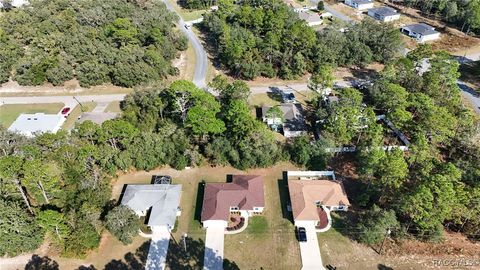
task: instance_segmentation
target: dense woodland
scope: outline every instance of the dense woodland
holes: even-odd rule
[[[374,84],[361,91],[347,88],[340,91],[340,100],[336,103],[320,106],[316,111],[319,118],[324,120],[320,127],[322,139],[336,146],[349,145],[356,145],[359,149],[356,154],[356,165],[361,183],[356,183],[360,193],[352,194],[356,205],[371,210],[370,218],[360,218],[357,226],[362,235],[369,244],[382,238],[389,226],[399,238],[408,235],[430,240],[441,240],[444,225],[451,230],[463,232],[472,238],[480,239],[480,179],[478,162],[480,153],[478,142],[479,128],[478,117],[462,103],[459,89],[457,85],[458,73],[458,63],[445,52],[432,52],[430,46],[424,45],[409,54],[407,58],[401,58],[388,65],[379,75]],[[385,145],[385,139],[390,130],[374,117],[383,113],[410,138],[411,144],[405,153],[398,149],[391,151],[384,151],[381,147]],[[431,68],[427,71],[420,69],[421,60],[428,58]],[[393,141],[392,145],[401,145],[399,141]],[[377,230],[372,229],[372,224],[376,224]],[[305,148],[310,148],[309,144],[303,144]]]
[[[49,1],[32,0],[29,5],[19,8],[7,9],[0,17],[0,83],[6,82],[10,78],[22,85],[41,85],[47,82],[60,86],[66,81],[76,78],[82,87],[110,83],[120,86],[130,87],[143,83],[159,80],[179,72],[170,64],[178,51],[187,49],[187,39],[173,26],[177,16],[167,10],[164,4],[159,1],[98,0],[90,1],[47,0]]]
[[[480,0],[406,0],[404,1],[390,0],[390,2],[403,5],[403,6],[417,8],[427,16],[437,16],[446,22],[456,24],[458,28],[465,32],[474,31],[472,32],[480,33]]]
[[[327,64],[338,66],[353,65],[362,66],[373,61],[388,62],[401,52],[402,44],[399,30],[388,24],[379,24],[369,19],[365,20],[358,24],[349,26],[347,32],[343,33],[334,28],[328,28],[323,31],[317,32],[307,25],[305,21],[299,19],[297,14],[281,0],[267,1],[243,1],[239,4],[235,4],[230,0],[221,0],[217,11],[204,15],[203,27],[207,33],[216,56],[223,66],[234,76],[245,79],[253,79],[259,76],[272,77],[278,76],[283,79],[294,79],[306,73],[318,70],[320,65]]]

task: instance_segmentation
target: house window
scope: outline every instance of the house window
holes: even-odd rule
[[[322,202],[320,201],[315,201],[315,205],[318,207],[321,207],[322,206]]]
[[[239,207],[235,206],[231,206],[233,207],[230,207],[230,211],[239,211]]]

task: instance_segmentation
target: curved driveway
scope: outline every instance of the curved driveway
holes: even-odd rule
[[[178,25],[182,32],[186,35],[193,47],[196,55],[196,59],[195,66],[193,82],[197,87],[202,88],[206,88],[206,76],[208,64],[207,56],[206,52],[197,36],[193,32],[189,26],[188,30],[185,26],[185,22],[181,16],[171,5],[167,0],[162,0],[165,4],[168,9],[173,12],[176,13],[179,18]]]

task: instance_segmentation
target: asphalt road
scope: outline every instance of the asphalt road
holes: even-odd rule
[[[196,59],[195,66],[193,82],[197,87],[202,88],[206,88],[206,77],[208,65],[207,55],[206,52],[197,36],[193,32],[191,27],[187,28],[185,22],[182,18],[171,5],[168,1],[162,0],[165,4],[168,9],[173,12],[177,14],[179,18],[178,25],[182,32],[186,35],[193,47],[196,55]]]
[[[64,103],[66,107],[74,108],[79,102],[95,102],[99,104],[107,104],[114,101],[119,101],[124,100],[125,94],[114,94],[112,95],[96,95],[74,96],[39,96],[17,97],[0,97],[0,106],[6,104],[22,104],[45,103]]]

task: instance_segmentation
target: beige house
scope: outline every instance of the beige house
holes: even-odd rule
[[[295,226],[304,227],[308,225],[314,225],[317,231],[321,232],[329,229],[331,225],[330,211],[347,211],[350,204],[343,185],[340,181],[332,180],[321,177],[314,178],[314,177],[305,178],[300,176],[299,180],[289,179],[288,184],[291,203],[291,208],[293,215]]]

